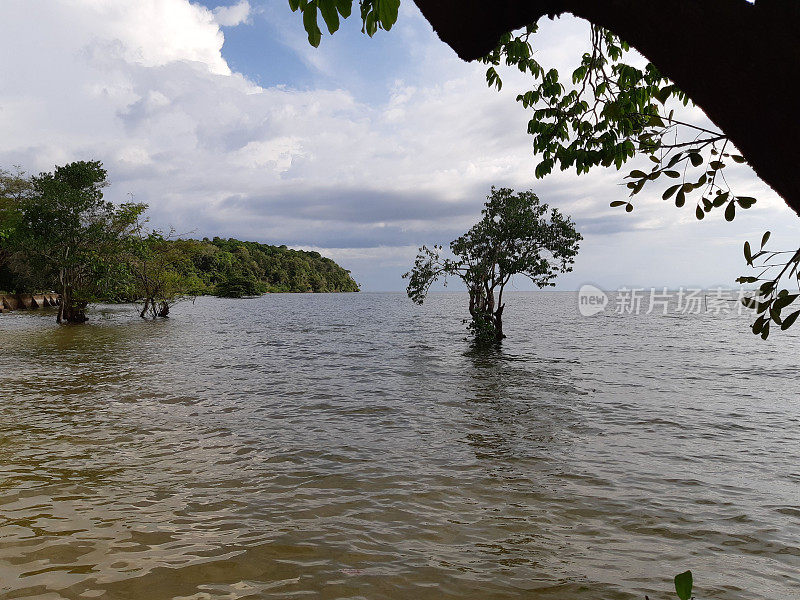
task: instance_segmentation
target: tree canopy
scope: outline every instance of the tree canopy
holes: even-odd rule
[[[43,286],[57,288],[61,296],[57,322],[80,323],[86,320],[85,309],[88,303],[114,289],[123,273],[123,268],[118,258],[123,248],[123,242],[145,206],[136,204],[125,204],[119,207],[103,199],[102,189],[106,184],[106,172],[99,161],[78,161],[57,168],[51,173],[43,173],[31,179],[31,191],[17,202],[13,231],[9,235],[9,247],[17,253],[17,270],[23,271],[29,280]]]
[[[557,275],[571,270],[582,238],[569,217],[565,217],[556,209],[550,210],[531,190],[515,194],[511,188],[493,188],[482,211],[482,219],[466,233],[450,243],[450,250],[455,258],[443,257],[441,246],[421,247],[413,268],[403,276],[410,280],[406,292],[415,303],[422,304],[432,284],[441,278],[455,276],[463,281],[469,293],[470,328],[477,341],[500,341],[503,337],[504,288],[515,274],[529,278],[538,287],[552,286]]]
[[[619,0],[611,3],[592,0],[414,0],[439,35],[466,60],[480,59],[487,64],[487,84],[501,88],[500,65],[516,68],[532,77],[535,85],[516,99],[532,112],[528,127],[538,161],[534,173],[540,179],[557,168],[585,174],[595,167],[621,167],[632,158],[645,155],[652,163],[649,170],[633,169],[627,175],[628,198],[612,201],[611,206],[634,211],[633,197],[657,180],[668,181],[659,194],[679,207],[691,206],[697,219],[718,208],[729,222],[756,203],[755,198],[739,194],[728,186],[724,169],[732,164],[746,162],[800,215],[800,180],[794,176],[795,141],[800,133],[800,121],[794,113],[795,83],[800,72],[800,28],[800,3],[793,0],[707,0],[703,2]],[[591,22],[591,37],[569,76],[538,62],[535,47],[538,19],[570,12]],[[318,45],[317,11],[321,13],[331,34],[350,13],[351,0],[291,0],[292,10],[301,10],[311,44]],[[745,276],[738,281],[764,282],[746,305],[757,308],[772,304],[777,296],[797,298],[780,285],[782,279],[797,287],[800,282],[797,267],[785,262],[777,281]],[[399,0],[360,0],[362,31],[371,36],[379,29],[390,30],[396,21]],[[674,107],[695,101],[720,128],[710,129],[675,118]],[[632,45],[652,62],[636,67],[627,57]],[[783,109],[763,106],[765,89]],[[736,53],[728,52],[731,35],[737,40]],[[765,314],[782,326],[779,312]],[[763,338],[770,331],[753,327]]]

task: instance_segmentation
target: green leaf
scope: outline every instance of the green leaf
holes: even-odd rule
[[[666,189],[662,196],[662,199],[665,200],[669,199],[672,195],[674,195],[681,186],[682,185],[679,184],[671,186],[670,187]]]
[[[378,27],[377,23],[377,19],[374,11],[369,11],[364,19],[363,30],[369,37],[373,37],[377,31]]]
[[[337,9],[341,16],[346,19],[350,16],[352,8],[352,0],[335,0]]]
[[[675,576],[674,581],[676,593],[681,600],[690,600],[692,594],[693,580],[691,571],[689,570]]]
[[[339,14],[334,0],[317,0],[318,6],[330,34],[334,33],[338,30],[340,22],[339,19]]]
[[[676,178],[680,177],[680,173],[677,171],[671,170],[667,170],[669,171],[664,171],[664,174],[672,178]]]
[[[742,208],[746,209],[750,207],[756,203],[756,199],[751,197],[745,197],[737,197],[736,200]]]
[[[316,5],[308,5],[303,12],[303,19],[304,27],[308,35],[308,42],[314,47],[318,47],[321,40],[321,31],[317,24],[317,9]]]
[[[752,264],[752,256],[751,247],[749,241],[744,242],[744,256],[746,261],[749,265]]]
[[[704,218],[705,214],[704,210],[703,209],[699,204],[696,208],[696,217],[698,220],[702,220]]]
[[[680,208],[684,206],[686,199],[684,191],[682,189],[676,194],[675,205]]]
[[[632,212],[634,208],[632,204],[628,202],[625,208],[626,212]]]
[[[702,156],[698,153],[690,153],[689,156],[692,165],[696,167],[702,164],[703,160]]]
[[[647,174],[640,170],[632,170],[628,176],[629,177],[639,179],[647,177]]]
[[[764,234],[761,241],[761,248],[763,249],[769,238],[771,234],[770,231],[768,231],[764,233]]]
[[[800,310],[799,310],[792,313],[784,319],[781,325],[781,330],[785,330],[791,327],[797,319],[800,314]]]
[[[500,77],[496,71],[494,67],[488,67],[486,74],[486,78],[487,84],[490,88],[492,85],[496,85],[498,92],[502,87],[502,81]]]
[[[745,161],[744,157],[739,155],[732,155],[731,158],[737,163],[744,163]]]
[[[610,204],[611,207],[616,207],[628,204],[628,202],[626,201],[619,200],[615,201],[612,201]]]
[[[734,220],[735,216],[735,202],[731,201],[726,208],[724,215],[726,221],[730,222]]]
[[[672,92],[673,86],[669,85],[660,89],[655,93],[655,97],[663,104],[668,100]]]
[[[378,17],[383,27],[386,31],[390,30],[397,20],[400,3],[400,0],[376,0],[377,5]]]
[[[672,167],[680,161],[682,157],[682,154],[683,153],[679,152],[672,156],[667,166],[667,168],[671,168]]]
[[[644,186],[647,180],[646,178],[633,183],[633,185],[630,184],[628,185],[632,187],[633,191],[631,192],[631,196],[636,194],[640,192]]]
[[[792,303],[798,298],[798,294],[790,294],[786,293],[773,302],[773,309],[779,311],[786,307]]]
[[[289,0],[289,5],[292,11],[294,12],[298,9],[300,4],[300,0]]]

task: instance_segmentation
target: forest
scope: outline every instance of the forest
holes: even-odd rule
[[[281,292],[355,292],[360,290],[349,272],[332,260],[315,251],[293,250],[284,245],[277,246],[248,241],[215,238],[165,240],[165,244],[177,254],[181,272],[192,284],[187,288],[195,295],[215,295],[227,297],[236,297]]]
[[[102,190],[107,184],[106,173],[99,161],[78,161],[32,177],[0,170],[0,290],[10,293],[58,292],[61,296],[58,322],[80,323],[86,320],[85,309],[91,302],[135,302],[141,305],[140,316],[167,317],[171,306],[182,299],[200,295],[242,297],[274,292],[352,292],[360,290],[349,272],[317,252],[232,239],[187,239],[147,226],[146,205],[133,203],[117,205],[104,200]]]

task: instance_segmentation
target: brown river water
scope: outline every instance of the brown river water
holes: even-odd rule
[[[749,333],[747,315],[578,315],[575,293],[512,293],[505,312],[508,338],[499,351],[478,351],[463,339],[464,296],[437,293],[421,308],[400,294],[273,295],[243,300],[204,298],[177,306],[171,320],[140,321],[129,306],[98,307],[85,327],[57,327],[49,312],[0,314],[0,598],[203,599],[207,598],[434,599],[672,599],[671,576],[690,567],[697,599],[796,599],[800,597],[800,406],[797,377],[800,352],[800,326],[764,342]]]

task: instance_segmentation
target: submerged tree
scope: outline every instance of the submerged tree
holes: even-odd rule
[[[582,237],[576,230],[574,223],[554,208],[548,215],[549,205],[541,204],[537,196],[531,191],[516,193],[508,188],[493,189],[482,211],[482,219],[465,234],[450,243],[450,248],[455,258],[442,257],[442,246],[421,247],[412,270],[402,277],[409,279],[407,293],[414,302],[422,304],[432,284],[439,279],[457,275],[464,283],[469,293],[470,329],[478,342],[498,341],[505,337],[503,333],[504,289],[514,275],[523,275],[539,287],[552,286],[557,274],[571,271]]]
[[[52,173],[44,173],[32,179],[33,192],[20,202],[18,222],[13,236],[14,246],[32,271],[44,282],[58,288],[61,296],[57,323],[84,323],[87,319],[85,311],[87,304],[97,298],[108,297],[126,276],[124,263],[120,260],[127,237],[132,231],[139,216],[145,209],[145,205],[125,204],[119,207],[103,199],[102,189],[106,184],[106,172],[99,161],[77,161],[58,168]]]
[[[167,318],[173,305],[183,300],[196,296],[203,285],[193,270],[189,259],[173,241],[172,236],[156,230],[146,231],[142,221],[137,221],[134,231],[127,241],[125,260],[129,273],[130,290],[127,294],[129,298],[141,303],[139,314],[140,318]]]

